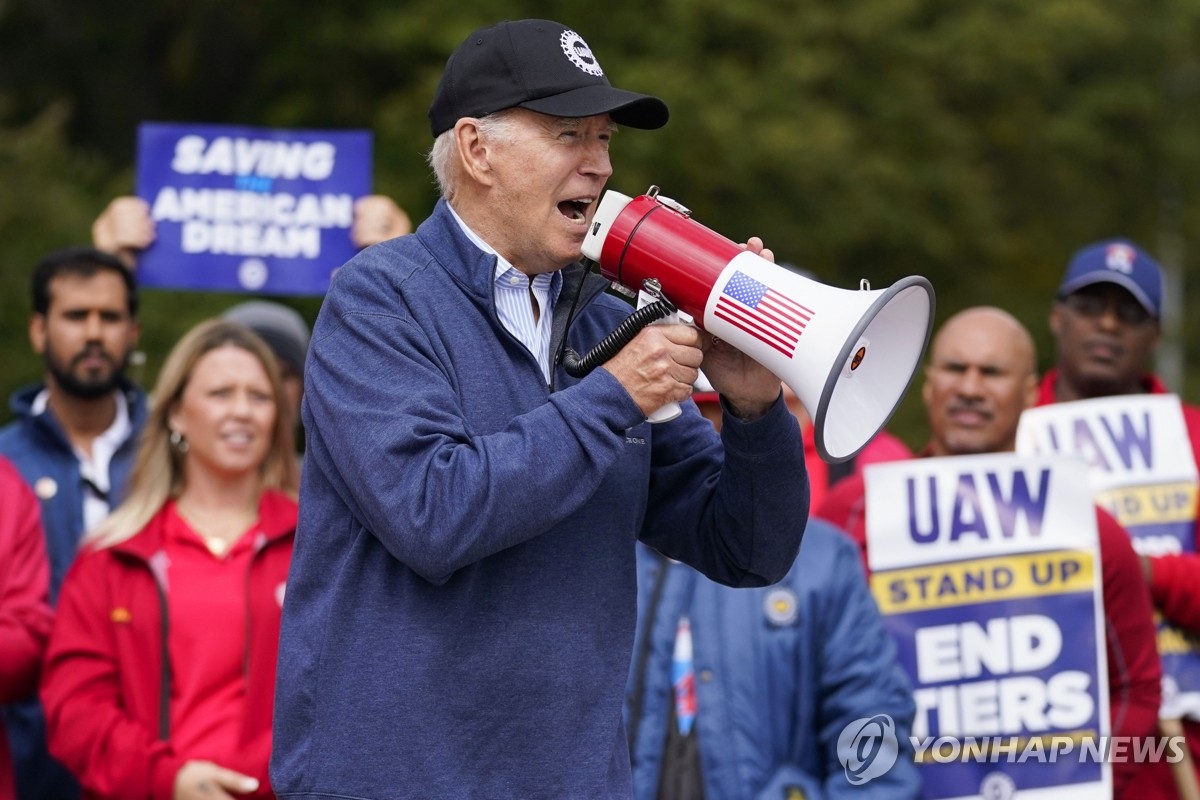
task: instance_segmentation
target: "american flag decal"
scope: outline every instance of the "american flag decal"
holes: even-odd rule
[[[793,356],[803,330],[814,315],[814,311],[795,302],[739,270],[735,270],[719,296],[713,313],[716,317],[729,323],[788,357]]]

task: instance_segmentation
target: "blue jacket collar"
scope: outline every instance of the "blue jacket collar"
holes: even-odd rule
[[[15,391],[10,398],[9,407],[13,414],[28,425],[40,428],[69,449],[70,445],[59,423],[50,412],[37,416],[33,415],[32,408],[34,400],[45,387],[44,382],[24,386]],[[136,441],[136,433],[140,431],[146,420],[148,413],[147,399],[144,391],[127,379],[123,379],[119,388],[127,401],[131,427],[134,432],[129,441]]]

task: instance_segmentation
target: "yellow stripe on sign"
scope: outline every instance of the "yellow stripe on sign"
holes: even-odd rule
[[[1007,556],[932,565],[914,568],[874,572],[871,577],[871,588],[882,614],[903,613],[986,602],[1090,591],[1093,585],[1093,558],[1088,552],[1071,550]]]
[[[1188,522],[1195,520],[1198,489],[1196,483],[1181,483],[1117,488],[1098,493],[1095,501],[1112,514],[1123,526],[1159,523]]]

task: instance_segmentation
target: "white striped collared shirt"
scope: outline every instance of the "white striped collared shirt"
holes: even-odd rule
[[[451,207],[452,215],[467,237],[482,250],[497,257],[493,286],[494,301],[501,324],[534,355],[548,384],[552,370],[550,344],[554,307],[562,287],[562,278],[559,271],[537,274],[531,279],[520,271],[470,229]],[[535,320],[530,296],[536,300],[540,312]]]

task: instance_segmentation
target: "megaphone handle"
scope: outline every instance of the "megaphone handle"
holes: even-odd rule
[[[683,412],[679,403],[669,402],[647,416],[647,421],[653,424],[667,422],[676,418]],[[690,317],[682,318],[678,312],[674,312],[651,323],[652,325],[686,323],[691,324]],[[658,299],[643,290],[639,291],[638,304],[639,309],[658,301]]]
[[[670,421],[676,418],[682,413],[682,409],[679,403],[672,402],[663,406],[648,416],[647,421],[651,423],[661,423]]]

